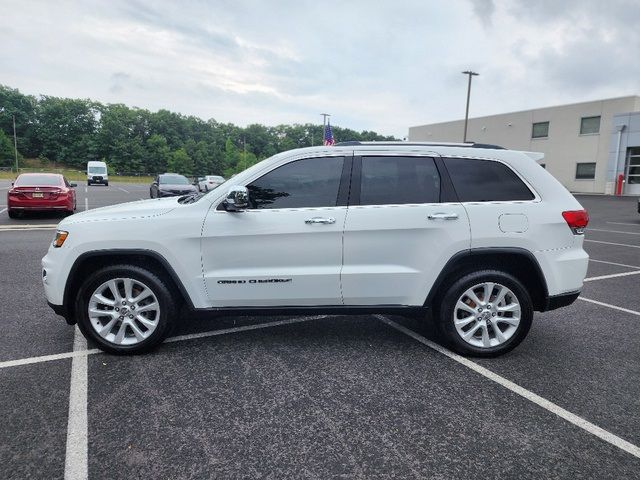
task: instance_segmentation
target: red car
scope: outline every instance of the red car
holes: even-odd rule
[[[72,214],[76,208],[76,194],[74,188],[77,184],[68,182],[62,174],[38,173],[25,173],[18,176],[7,195],[7,206],[9,218],[17,218],[18,212],[31,211],[47,211],[52,210],[63,211],[68,214]]]

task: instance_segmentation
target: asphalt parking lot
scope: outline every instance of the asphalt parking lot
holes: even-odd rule
[[[153,353],[135,357],[113,357],[93,349],[46,306],[40,282],[40,264],[60,217],[41,215],[10,221],[4,209],[8,182],[0,182],[0,377],[2,425],[0,432],[0,478],[64,478],[139,478],[608,478],[640,478],[640,219],[634,198],[578,196],[592,218],[584,246],[591,258],[583,295],[572,307],[536,315],[529,337],[511,354],[491,360],[463,359],[434,344],[429,323],[387,316],[243,317],[209,320],[184,318],[177,334]],[[108,187],[78,187],[78,210],[148,197],[148,185],[112,184]]]

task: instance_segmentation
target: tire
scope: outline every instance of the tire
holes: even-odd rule
[[[8,213],[9,218],[13,219],[17,219],[19,216],[19,214],[15,211],[12,209],[8,209],[7,213]]]
[[[87,182],[87,186],[91,186],[92,185],[91,181],[88,180]]]
[[[514,349],[524,340],[531,326],[533,317],[533,305],[529,293],[520,281],[508,273],[496,270],[483,270],[468,274],[450,284],[446,289],[436,310],[436,318],[440,332],[451,348],[460,354],[479,357],[494,357],[502,355]],[[485,284],[489,290],[489,302],[484,301]],[[471,335],[466,341],[461,335]],[[472,299],[473,295],[478,302]]]
[[[153,191],[154,190],[150,189],[150,198],[152,199],[154,198]]]
[[[78,326],[86,338],[96,343],[101,350],[118,355],[143,353],[152,349],[162,342],[170,333],[176,316],[176,302],[165,280],[149,270],[133,265],[116,265],[103,268],[90,275],[79,290],[75,305],[75,316]],[[131,301],[131,296],[135,299],[146,288],[151,292],[151,296],[147,295],[137,301]],[[93,297],[94,293],[99,293],[113,304],[102,303]],[[131,280],[130,297],[123,300],[125,293],[125,284]],[[115,282],[118,296],[114,295],[107,282]],[[89,307],[95,312],[106,311],[106,315],[89,315]],[[137,313],[136,309],[142,312],[142,308],[146,308],[144,315]],[[103,330],[112,324],[108,331]],[[144,323],[140,321],[140,317],[144,319]],[[102,335],[97,331],[102,329]]]
[[[109,186],[109,182],[107,180],[105,183],[106,188],[107,187]]]

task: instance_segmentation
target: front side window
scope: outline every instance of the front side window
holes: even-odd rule
[[[362,157],[360,205],[409,204],[438,203],[440,198],[440,177],[433,159],[428,157]]]
[[[584,117],[581,119],[580,132],[581,135],[586,134],[595,134],[599,133],[601,116],[594,116],[592,117]]]
[[[516,201],[534,200],[535,196],[523,181],[507,166],[497,161],[459,158],[446,158],[444,161],[459,199],[462,202]]]
[[[336,206],[344,161],[343,157],[321,157],[295,161],[279,167],[256,180],[247,186],[251,208],[258,209],[332,207]]]
[[[595,178],[596,163],[578,163],[576,166],[576,174],[575,179],[584,179],[591,180]]]
[[[532,138],[544,138],[548,137],[549,133],[549,121],[543,122],[533,123],[532,128]]]

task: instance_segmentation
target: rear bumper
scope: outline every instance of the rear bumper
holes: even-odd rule
[[[572,304],[579,296],[582,290],[576,290],[578,291],[569,292],[558,295],[551,296],[547,297],[545,307],[543,311],[548,311],[553,310],[567,306]]]
[[[43,200],[23,199],[17,200],[10,198],[7,204],[8,209],[15,210],[68,210],[72,209],[72,203],[68,198],[64,197],[63,198],[52,200]]]

